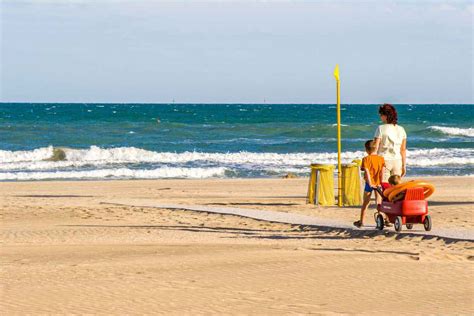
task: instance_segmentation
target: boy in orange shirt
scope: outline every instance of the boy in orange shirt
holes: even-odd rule
[[[365,148],[368,155],[362,159],[362,163],[361,168],[365,173],[364,177],[365,181],[365,186],[363,198],[363,202],[359,221],[354,222],[354,224],[357,228],[363,226],[364,216],[370,202],[372,192],[373,190],[377,196],[378,193],[375,189],[382,184],[382,180],[385,162],[383,157],[377,155],[376,151],[375,142],[372,140],[370,140],[365,143]]]

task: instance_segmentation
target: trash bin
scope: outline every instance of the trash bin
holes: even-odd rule
[[[360,162],[354,159],[353,163],[347,164],[342,164],[342,204],[345,206],[359,206],[362,204],[361,187],[361,183]]]
[[[333,205],[335,204],[334,189],[334,165],[311,164],[311,173],[308,188],[307,203],[311,204],[327,206]]]

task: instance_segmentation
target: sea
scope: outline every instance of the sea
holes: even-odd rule
[[[187,178],[275,178],[287,175],[308,176],[310,163],[337,164],[336,108],[335,104],[154,104],[0,103],[0,181],[50,180],[138,179]],[[399,124],[407,130],[407,171],[409,176],[420,177],[444,175],[469,176],[474,174],[474,104],[397,104]],[[378,104],[343,104],[341,108],[342,128],[342,161],[348,163],[364,156],[364,142],[372,138],[379,123]]]

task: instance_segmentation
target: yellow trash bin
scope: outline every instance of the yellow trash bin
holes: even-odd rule
[[[334,189],[334,165],[311,164],[311,173],[308,188],[307,203],[311,204],[327,206],[333,205],[335,204]]]
[[[362,204],[360,166],[357,160],[350,164],[342,164],[342,201],[344,206],[359,206]]]

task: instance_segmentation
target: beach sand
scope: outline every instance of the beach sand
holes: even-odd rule
[[[60,313],[127,314],[159,313],[174,314],[286,314],[290,313],[339,314],[471,314],[474,310],[474,242],[430,237],[337,230],[324,230],[296,225],[272,223],[234,216],[188,211],[110,205],[101,202],[113,200],[151,200],[165,203],[235,207],[288,212],[341,220],[350,223],[358,218],[359,208],[316,207],[306,204],[307,179],[212,179],[204,180],[33,182],[0,182],[1,255],[0,311],[4,314]],[[430,210],[435,228],[474,230],[474,177],[434,177],[429,179],[438,189],[430,200]],[[368,211],[367,221],[372,221],[372,211]]]

